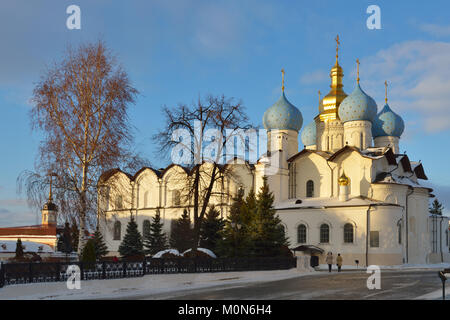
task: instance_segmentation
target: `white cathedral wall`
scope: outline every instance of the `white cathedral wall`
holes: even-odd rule
[[[142,233],[144,220],[151,220],[159,209],[165,232],[169,237],[172,221],[180,217],[185,209],[187,209],[193,222],[192,196],[186,186],[188,177],[184,169],[178,166],[172,166],[164,172],[162,177],[158,178],[152,170],[146,169],[141,172],[134,183],[126,175],[122,173],[116,173],[109,182],[116,183],[111,189],[109,205],[106,217],[102,217],[99,224],[109,251],[109,255],[119,255],[118,248],[126,232],[126,227],[130,219],[131,211],[135,216],[139,231]],[[247,164],[236,164],[231,167],[231,172],[230,178],[218,179],[214,185],[213,194],[210,200],[210,204],[214,204],[224,217],[228,216],[229,206],[239,187],[244,188],[245,197],[254,186],[254,177]],[[115,221],[121,221],[121,240],[113,240],[113,229]],[[115,200],[119,194],[123,197],[123,210],[117,210],[114,206]],[[173,193],[180,191],[180,205],[174,203]],[[201,169],[207,172],[211,169],[209,165],[203,165]],[[131,185],[134,184],[134,191]],[[144,202],[147,196],[147,203]],[[203,184],[203,189],[207,186]]]
[[[350,181],[349,188],[350,186],[350,197],[362,195],[367,197],[371,185],[373,160],[361,156],[355,151],[349,152],[340,155],[332,161],[337,165],[338,169],[335,169],[336,173],[334,176],[333,183],[334,195],[337,196],[338,184],[338,178],[342,175],[343,171]]]
[[[372,123],[369,121],[350,121],[345,123],[344,124],[344,144],[357,147],[362,150],[366,149],[372,145],[372,131],[371,133]]]
[[[306,197],[306,185],[307,181],[312,180],[314,183],[314,197],[331,197],[331,169],[328,167],[327,162],[322,156],[311,153],[295,160],[296,168],[296,197],[301,198]]]
[[[325,250],[324,254],[319,256],[319,263],[324,264],[327,252],[331,251],[335,257],[340,253],[344,260],[344,265],[356,265],[354,260],[359,260],[359,265],[364,267],[366,260],[366,219],[367,207],[343,207],[339,208],[315,209],[302,209],[280,210],[277,211],[283,223],[287,228],[287,233],[290,243],[290,247],[295,247],[302,244],[315,245]],[[370,230],[375,231],[379,231],[379,248],[371,248],[369,245],[369,264],[387,265],[402,264],[402,245],[397,242],[396,222],[401,218],[401,208],[395,207],[388,207],[386,208],[372,208],[370,216]],[[344,243],[344,224],[351,223],[354,227],[354,243]],[[323,222],[330,226],[330,239],[329,243],[320,243],[320,226]],[[297,227],[301,224],[305,224],[307,228],[307,243],[298,243],[297,238]]]

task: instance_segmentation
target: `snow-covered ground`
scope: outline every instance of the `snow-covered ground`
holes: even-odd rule
[[[436,264],[408,264],[389,266],[380,266],[380,270],[441,270],[450,268],[450,263],[440,263]],[[344,270],[364,270],[367,268],[361,266],[357,267],[352,265],[343,265],[341,269]],[[319,265],[319,270],[328,270],[328,265],[326,264]],[[334,271],[338,270],[336,264],[332,264],[332,270]]]
[[[0,289],[0,299],[25,299],[29,300],[42,299],[97,299],[120,298],[149,295],[194,289],[205,288],[227,284],[234,285],[239,285],[246,283],[272,281],[292,278],[310,274],[312,273],[301,273],[294,269],[288,270],[264,271],[231,272],[190,274],[166,274],[148,275],[144,277],[134,278],[103,280],[95,280],[81,281],[81,289],[68,290],[65,282],[44,283],[40,283],[16,285],[10,285]]]
[[[191,290],[226,285],[237,287],[250,283],[274,281],[304,276],[313,276],[323,274],[323,272],[300,272],[296,269],[288,270],[262,271],[231,272],[188,274],[168,274],[148,275],[144,277],[120,279],[81,281],[81,289],[68,290],[65,282],[42,283],[15,285],[10,285],[0,289],[0,299],[85,299],[131,298],[136,297],[163,294],[169,294],[185,290]],[[450,264],[408,265],[381,267],[381,270],[441,270],[445,268],[450,268]],[[442,299],[441,289],[418,298],[423,299]],[[342,270],[356,270],[354,266],[344,266]],[[320,270],[328,270],[328,265],[320,265]],[[336,266],[333,264],[333,272],[336,272]],[[362,266],[358,270],[366,270]],[[450,287],[446,290],[450,293]]]

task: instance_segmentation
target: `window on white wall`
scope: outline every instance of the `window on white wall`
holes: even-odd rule
[[[145,190],[144,195],[143,207],[146,208],[148,207],[148,201],[149,193],[150,192],[146,191]]]
[[[400,220],[397,224],[398,240],[398,244],[401,244],[402,242],[402,229],[401,222]]]
[[[354,228],[352,224],[350,223],[348,223],[344,225],[344,243],[353,243],[354,235]]]
[[[173,190],[172,193],[172,204],[175,206],[179,206],[181,204],[180,195],[180,191],[178,190]]]
[[[121,223],[120,221],[116,221],[114,224],[113,240],[121,240]]]
[[[307,229],[305,225],[304,224],[300,224],[297,228],[297,242],[301,244],[306,243],[307,235]]]
[[[370,247],[379,247],[379,231],[370,231]]]
[[[328,224],[322,224],[320,227],[320,243],[329,243],[330,229]]]
[[[294,163],[290,163],[288,164],[289,178],[289,184],[288,193],[289,199],[295,198],[296,196],[296,164]]]
[[[312,180],[308,180],[306,184],[306,197],[314,197],[314,182]]]
[[[115,205],[116,209],[122,209],[123,207],[123,199],[122,195],[118,195],[116,198],[116,202]]]

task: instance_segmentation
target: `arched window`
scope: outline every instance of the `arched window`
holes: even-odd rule
[[[320,243],[329,243],[329,225],[325,224],[322,224],[320,227]]]
[[[307,235],[307,229],[305,225],[304,224],[300,224],[297,228],[297,242],[300,243],[306,243]]]
[[[398,244],[401,244],[402,242],[402,230],[401,221],[398,221],[397,225],[398,239]]]
[[[180,192],[179,190],[175,190],[173,191],[172,192],[172,202],[174,206],[179,206],[181,202],[180,199]]]
[[[314,182],[312,180],[308,180],[306,184],[306,197],[314,197]]]
[[[148,207],[148,200],[149,192],[147,191],[145,191],[144,196],[144,200],[143,207],[146,208]]]
[[[346,223],[344,226],[344,243],[353,243],[354,235],[354,229],[352,224],[350,223]]]
[[[113,240],[121,240],[121,223],[120,221],[116,221],[114,224],[114,235]]]
[[[116,199],[116,201],[115,205],[116,209],[122,209],[123,207],[123,199],[122,195],[118,195]]]
[[[143,235],[149,234],[150,232],[150,220],[147,219],[143,221]]]

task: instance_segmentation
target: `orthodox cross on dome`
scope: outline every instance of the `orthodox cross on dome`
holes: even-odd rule
[[[358,58],[356,59],[357,67],[357,82],[358,84],[360,80],[359,75],[359,68],[360,62]]]
[[[387,104],[388,99],[387,96],[387,89],[388,85],[387,81],[384,82],[385,86],[385,103]]]
[[[338,60],[338,52],[340,43],[339,39],[340,41],[339,35],[337,35],[335,39],[336,43],[336,63]]]
[[[56,173],[49,173],[50,180],[49,191],[49,201],[50,203],[53,199],[52,198],[52,181],[54,176],[58,176],[57,175]]]
[[[322,91],[318,90],[319,100],[319,106],[320,104],[321,96],[321,92]]]
[[[284,93],[284,87],[285,89],[284,82],[284,78],[285,72],[284,68],[281,69],[282,77],[282,90]]]

